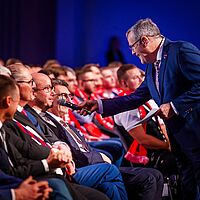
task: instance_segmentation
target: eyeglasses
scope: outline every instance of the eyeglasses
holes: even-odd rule
[[[141,37],[139,39],[135,41],[132,45],[129,46],[129,49],[132,50],[130,51],[135,50],[135,45],[140,41]]]
[[[26,83],[32,86],[34,85],[34,80],[32,79],[29,81],[17,81],[17,83]]]
[[[60,94],[56,94],[59,99],[70,100],[72,100],[74,96],[73,94],[61,93]]]
[[[50,86],[47,86],[43,88],[32,88],[36,91],[41,91],[41,90],[45,92],[46,93],[50,93],[48,92],[54,91],[54,87],[49,85]]]
[[[141,39],[142,36],[131,45],[129,47],[131,51],[135,51],[135,46]],[[159,33],[158,35],[145,35],[145,36],[147,36],[147,37],[161,37],[164,38],[164,36],[160,35]],[[144,35],[143,35],[144,36]]]

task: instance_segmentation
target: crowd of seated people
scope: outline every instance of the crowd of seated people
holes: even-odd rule
[[[108,66],[102,68],[97,64],[89,63],[75,70],[67,66],[63,66],[56,60],[48,60],[43,67],[25,65],[19,59],[13,59],[4,67],[0,65],[0,88],[1,92],[0,113],[5,118],[0,118],[1,126],[0,135],[5,134],[5,141],[0,137],[0,157],[6,162],[0,163],[0,182],[0,195],[4,199],[11,199],[15,196],[16,200],[20,199],[17,192],[21,190],[23,184],[33,184],[37,189],[32,199],[49,199],[109,199],[117,200],[124,199],[157,200],[162,199],[164,181],[162,173],[151,165],[147,164],[151,159],[147,149],[163,149],[169,152],[170,148],[165,128],[165,140],[148,135],[140,128],[132,129],[125,127],[129,124],[124,122],[123,118],[128,116],[127,114],[111,117],[104,118],[98,113],[93,113],[83,117],[74,109],[61,104],[59,100],[77,105],[87,99],[94,100],[101,98],[114,98],[119,95],[132,92],[136,89],[129,88],[127,76],[124,80],[119,76],[120,70],[127,67],[118,63],[112,63]],[[147,157],[147,161],[137,166],[134,157],[136,143],[138,148],[143,148],[142,156]],[[135,67],[141,75],[133,78],[141,84],[144,73]],[[120,129],[119,125],[124,127],[128,135],[128,139],[123,138],[124,132]],[[159,127],[164,127],[164,122],[159,119]],[[6,82],[12,82],[13,87],[5,86]],[[12,103],[4,102],[8,97],[12,99]],[[13,183],[7,184],[12,177]],[[14,101],[14,93],[18,100]],[[27,185],[27,191],[31,190]],[[66,189],[60,190],[61,187]]]

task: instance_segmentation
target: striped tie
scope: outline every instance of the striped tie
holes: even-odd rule
[[[159,60],[154,63],[155,73],[155,83],[158,93],[159,91],[159,76],[160,64],[160,60]]]

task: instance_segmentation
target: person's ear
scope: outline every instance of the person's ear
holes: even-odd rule
[[[140,40],[141,45],[144,47],[146,47],[149,42],[149,40],[147,36],[142,36]]]
[[[127,88],[128,86],[125,80],[121,80],[120,83],[120,84],[122,87],[123,88]]]
[[[6,109],[11,105],[11,98],[12,97],[9,96],[5,97],[1,102],[1,106],[0,104],[1,108]]]

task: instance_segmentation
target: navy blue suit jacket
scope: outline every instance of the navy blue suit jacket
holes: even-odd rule
[[[9,200],[13,199],[11,197],[11,193],[10,189],[15,188],[19,186],[20,183],[21,185],[22,180],[12,176],[10,176],[4,173],[0,170],[0,199],[3,200]]]
[[[133,93],[129,95],[113,99],[106,99],[102,100],[103,106],[103,116],[107,116],[117,114],[117,113],[136,108],[143,104],[152,97],[159,106],[162,104],[172,102],[178,112],[178,114],[167,120],[166,123],[170,133],[174,135],[179,144],[185,149],[193,144],[197,149],[200,144],[200,139],[195,136],[188,140],[188,136],[184,133],[189,132],[194,135],[200,127],[198,120],[200,116],[199,108],[200,110],[200,51],[190,43],[181,41],[173,42],[167,39],[165,39],[162,55],[159,77],[159,87],[160,95],[158,92],[155,85],[153,68],[152,64],[149,64],[146,69],[146,76],[144,81],[140,87]],[[194,130],[188,130],[186,123],[189,120],[194,123],[189,125]],[[195,139],[195,142],[191,141]]]
[[[67,143],[72,151],[73,159],[75,161],[77,169],[79,167],[83,167],[89,165],[100,163],[104,162],[99,152],[96,151],[91,148],[87,143],[84,137],[73,127],[69,125],[70,127],[74,132],[81,140],[87,148],[88,150],[88,152],[84,152],[80,151],[80,149],[77,144],[72,137],[57,120],[50,115],[51,114],[46,113],[46,117],[48,117],[56,126],[56,127],[50,124],[48,124],[49,126],[54,132],[58,138],[62,141]]]

